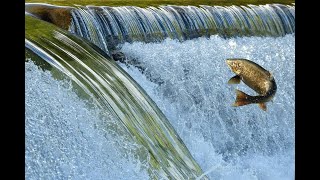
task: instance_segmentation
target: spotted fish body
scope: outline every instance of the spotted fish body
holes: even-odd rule
[[[227,59],[226,62],[230,68],[236,75],[229,80],[228,84],[233,84],[240,83],[240,80],[260,95],[256,96],[250,96],[239,90],[236,90],[237,96],[234,106],[241,106],[254,103],[257,103],[261,109],[266,110],[266,102],[271,101],[274,96],[276,92],[277,88],[274,78],[271,73],[263,68],[259,65],[249,60],[245,59]]]

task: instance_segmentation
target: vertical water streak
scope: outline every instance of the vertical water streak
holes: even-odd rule
[[[81,19],[83,30],[86,31],[84,37],[92,42],[96,42],[98,43],[94,43],[103,50],[109,55],[110,55],[107,45],[106,40],[108,39],[106,39],[108,31],[107,29],[102,28],[105,23],[99,20],[96,14],[93,9],[88,9],[88,11],[84,11],[83,9],[80,9],[80,11],[78,14],[78,18],[81,17],[83,17],[83,19]],[[83,24],[87,23],[86,24],[86,25]]]
[[[70,78],[78,89],[76,90],[82,98],[92,98],[100,108],[105,109],[117,120],[126,127],[125,131],[129,134],[132,140],[137,142],[146,148],[150,154],[149,164],[152,169],[149,169],[150,174],[154,176],[150,178],[165,178],[186,179],[195,178],[202,174],[202,170],[193,158],[188,150],[167,119],[141,87],[126,73],[115,63],[108,58],[96,52],[89,43],[84,40],[45,22],[26,16],[26,48],[40,56],[59,71]]]
[[[199,7],[191,6],[178,6],[168,5],[164,6],[143,8],[131,6],[115,7],[100,7],[90,6],[80,7],[72,11],[72,21],[70,29],[71,32],[87,39],[103,49],[109,48],[113,48],[120,43],[137,41],[150,42],[155,42],[160,41],[166,38],[177,39],[181,41],[204,36],[208,37],[211,35],[217,34],[223,37],[244,36],[283,36],[287,34],[291,34],[295,32],[295,5],[268,4],[266,5],[228,6],[207,6],[203,5]]]
[[[295,118],[294,118],[295,98],[294,94],[295,40],[294,34],[278,38],[268,37],[246,37],[225,39],[218,36],[212,36],[208,38],[199,38],[182,42],[168,39],[161,43],[126,43],[120,48],[127,58],[126,64],[118,62],[149,94],[168,118],[184,141],[189,149],[201,166],[203,170],[207,171],[210,179],[262,179],[266,180],[285,179],[294,179]],[[267,102],[267,111],[263,111],[255,104],[239,107],[231,107],[236,98],[235,88],[252,95],[257,95],[254,91],[242,82],[240,84],[231,86],[227,84],[228,79],[234,75],[227,66],[224,60],[231,57],[237,58],[241,57],[250,59],[262,66],[272,73],[275,78],[278,87],[276,95],[272,102]],[[133,58],[139,69],[129,63]]]

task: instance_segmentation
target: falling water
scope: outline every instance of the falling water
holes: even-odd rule
[[[295,123],[294,119],[295,99],[294,89],[295,41],[295,5],[270,4],[266,5],[230,6],[226,7],[218,6],[161,6],[157,8],[86,6],[71,11],[72,18],[70,32],[85,39],[78,38],[45,23],[41,23],[30,17],[26,18],[34,26],[26,31],[26,49],[36,54],[40,60],[30,59],[51,73],[43,72],[30,63],[26,63],[27,76],[28,80],[26,105],[26,141],[29,145],[26,150],[26,173],[29,178],[66,177],[81,179],[128,178],[138,179],[174,177],[178,179],[208,177],[212,179],[252,179],[273,180],[294,179]],[[247,58],[270,70],[276,79],[278,90],[273,102],[267,103],[267,112],[261,111],[255,104],[236,108],[231,106],[235,98],[235,87],[249,94],[256,93],[243,84],[231,86],[226,83],[233,75],[225,63],[226,58]],[[112,63],[108,55],[115,47],[126,55],[124,63]],[[110,170],[105,168],[115,162],[115,167]],[[61,79],[69,79],[68,83],[57,81]],[[88,40],[98,46],[100,50],[86,41]],[[127,164],[130,172],[123,172]],[[99,149],[105,150],[102,154]]]
[[[116,121],[121,128],[117,135],[120,136],[126,135],[128,141],[137,143],[147,149],[140,152],[134,152],[137,156],[147,162],[149,167],[148,171],[151,178],[170,178],[180,179],[195,178],[201,175],[202,171],[171,125],[166,118],[140,86],[107,56],[103,56],[96,51],[86,41],[50,24],[34,18],[30,16],[26,16],[26,47],[28,51],[38,56],[36,63],[44,63],[47,65],[40,66],[50,71],[55,79],[64,79],[64,77],[71,79],[72,85],[80,98],[85,100],[89,99],[100,109],[105,111]],[[29,138],[34,136],[36,139],[40,132],[36,132],[29,134]],[[42,115],[46,121],[46,116],[51,117],[54,111]],[[40,149],[40,152],[35,153],[29,152],[27,154],[45,153],[48,149]],[[28,157],[30,164],[37,163],[36,159]],[[50,158],[59,158],[59,154],[56,156],[50,152]],[[109,127],[111,132],[116,130],[112,127]],[[33,128],[38,126],[27,126],[27,128]],[[78,147],[78,144],[70,144]],[[31,147],[28,151],[34,151]],[[32,169],[32,167],[28,167],[25,169]]]
[[[287,34],[291,34],[295,32],[295,6],[276,4],[267,4],[269,5],[228,6],[224,7],[220,6],[202,6],[198,7],[190,6],[161,6],[157,8],[153,7],[143,8],[131,6],[120,7],[92,6],[80,7],[72,11],[72,20],[70,30],[73,33],[89,40],[104,50],[111,49],[116,45],[120,43],[137,41],[150,42],[161,41],[167,38],[185,40],[203,36],[208,37],[211,35],[217,34],[223,37],[244,36],[283,36]]]
[[[225,39],[216,35],[209,38],[201,38],[180,42],[168,39],[161,43],[145,43],[139,42],[125,43],[120,50],[127,56],[125,63],[119,63],[147,92],[165,114],[203,170],[207,172],[210,179],[247,179],[275,180],[294,179],[295,115],[295,43],[294,34],[276,38],[270,37],[242,37]],[[229,58],[244,58],[252,60],[268,70],[274,75],[278,88],[274,100],[267,103],[267,112],[263,111],[255,104],[238,107],[232,107],[235,97],[235,89],[239,89],[251,95],[257,95],[254,91],[242,83],[238,85],[227,85],[228,80],[235,75],[228,67],[225,60]]]
[[[112,179],[146,179],[150,177],[147,172],[148,166],[147,161],[139,161],[135,156],[135,152],[147,152],[147,150],[135,143],[126,140],[120,136],[121,127],[115,118],[102,109],[95,106],[93,102],[86,102],[79,98],[72,90],[72,83],[70,81],[57,81],[49,71],[42,71],[29,59],[25,66],[25,92],[26,96],[25,100],[26,104],[25,111],[25,143],[26,147],[25,164],[25,179],[93,179],[97,180]]]

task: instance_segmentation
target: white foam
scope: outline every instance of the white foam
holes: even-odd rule
[[[225,39],[212,35],[210,39],[202,38],[180,42],[168,39],[161,43],[147,43],[136,42],[131,44],[127,43],[122,46],[121,50],[130,59],[135,59],[144,70],[144,75],[134,67],[120,64],[147,92],[165,114],[187,146],[194,157],[211,179],[294,179],[294,166],[295,98],[295,68],[295,34],[277,38],[267,37],[249,37]],[[227,66],[225,62],[226,58],[244,58],[252,60],[268,70],[274,75],[278,89],[273,102],[267,103],[267,112],[262,111],[257,105],[249,105],[241,107],[232,107],[235,97],[235,87],[249,94],[254,94],[254,91],[242,84],[232,86],[227,84],[228,80],[234,75]]]
[[[133,143],[126,141],[117,130],[118,123],[107,112],[101,111],[93,104],[79,98],[72,90],[72,86],[70,81],[59,81],[54,79],[49,72],[44,72],[31,62],[25,63],[26,68],[25,79],[25,135],[26,133],[25,141],[26,149],[25,159],[26,179],[122,179],[148,179],[149,176],[147,172],[148,164],[135,158],[135,153],[139,150],[139,146]]]

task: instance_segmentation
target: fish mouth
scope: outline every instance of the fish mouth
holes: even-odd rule
[[[234,59],[227,59],[226,62],[229,67],[233,67],[232,66],[233,62],[232,64],[233,60]]]
[[[237,73],[238,69],[237,71],[238,67],[237,59],[226,59],[226,62],[228,66],[231,70],[232,71],[237,74],[236,71]]]

